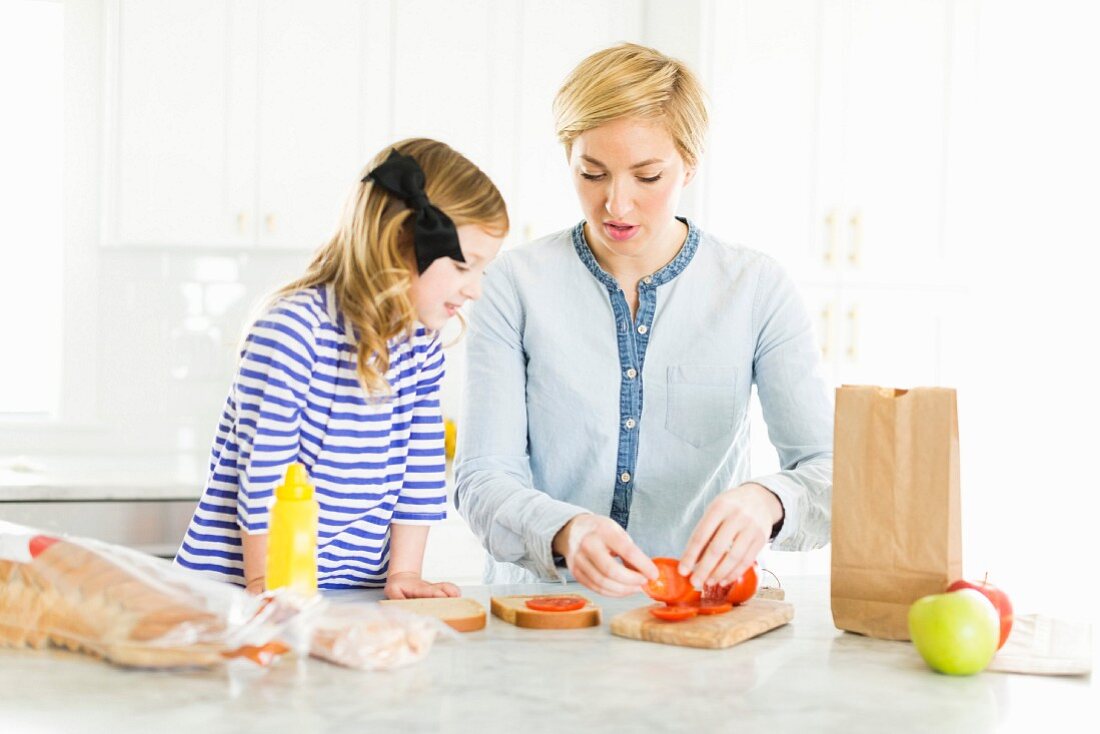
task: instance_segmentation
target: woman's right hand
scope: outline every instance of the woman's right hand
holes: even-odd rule
[[[552,542],[553,551],[564,557],[568,567],[577,581],[594,592],[611,597],[622,597],[638,592],[647,581],[658,577],[658,571],[653,561],[637,547],[625,530],[610,518],[591,514],[581,514],[573,518],[557,532]]]

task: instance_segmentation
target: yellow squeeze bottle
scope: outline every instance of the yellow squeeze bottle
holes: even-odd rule
[[[290,587],[308,595],[317,592],[317,566],[316,555],[319,507],[305,467],[299,463],[293,463],[288,467],[283,483],[276,488],[274,504],[272,508],[268,540],[266,578],[266,588],[270,590],[285,587]]]

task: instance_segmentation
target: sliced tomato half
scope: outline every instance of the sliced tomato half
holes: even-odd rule
[[[587,600],[582,597],[574,595],[563,595],[559,596],[540,596],[525,600],[525,605],[532,610],[550,612],[563,612],[579,610],[586,606]]]
[[[730,587],[726,598],[731,604],[736,605],[741,604],[750,599],[755,595],[758,585],[758,576],[756,571],[757,565],[755,564],[747,569],[741,577]]]
[[[698,590],[693,588],[689,594],[682,598],[674,602],[668,602],[668,606],[699,606],[701,599],[701,594]]]
[[[660,602],[673,603],[684,601],[697,594],[689,579],[679,573],[679,559],[659,557],[652,559],[659,572],[658,578],[650,581],[644,587],[645,593],[655,600]]]
[[[695,617],[699,612],[698,607],[688,606],[680,606],[654,605],[649,608],[649,613],[655,617],[663,621],[674,622],[683,621]]]

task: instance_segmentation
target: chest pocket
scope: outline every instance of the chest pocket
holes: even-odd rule
[[[701,448],[730,433],[734,425],[736,402],[736,375],[731,367],[711,365],[675,365],[667,367],[667,403],[665,427],[669,432],[693,446]]]

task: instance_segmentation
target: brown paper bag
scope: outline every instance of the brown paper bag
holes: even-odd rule
[[[907,614],[910,604],[924,595],[944,592],[947,585],[962,576],[958,429],[956,394],[953,389],[939,388],[892,389],[868,386],[843,386],[837,389],[835,412],[834,478],[832,503],[831,600],[834,623],[840,629],[885,639],[908,640]]]

